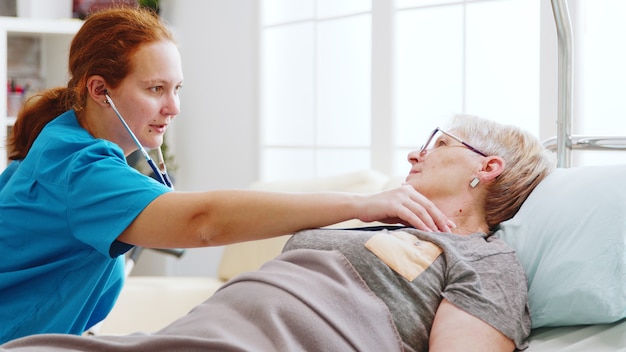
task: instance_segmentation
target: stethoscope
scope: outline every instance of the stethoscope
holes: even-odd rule
[[[158,181],[170,188],[173,189],[173,184],[167,172],[161,148],[157,148],[159,163],[159,169],[150,156],[132,131],[116,107],[108,93],[108,92],[105,88],[104,93],[107,102],[111,107],[143,155],[152,170],[156,176]],[[143,247],[135,246],[129,254],[126,266],[126,277],[130,274],[139,255],[143,249]],[[184,254],[185,250],[181,249],[167,248],[163,249],[157,248],[152,248],[155,250],[178,257],[180,257]]]
[[[156,165],[145,149],[130,128],[116,107],[109,95],[107,90],[104,88],[104,94],[107,102],[111,107],[143,155],[152,170],[156,176],[158,181],[170,188],[173,189],[173,185],[168,175],[161,150],[161,148],[157,148],[159,163],[159,169]],[[143,250],[143,247],[138,246],[134,246],[128,255],[125,265],[125,277],[129,276],[140,254]],[[183,256],[185,249],[167,248],[161,249],[159,248],[151,248],[161,252],[179,257]],[[101,327],[103,322],[99,322],[93,326],[87,331],[87,335],[96,335]]]
[[[132,131],[116,107],[109,95],[107,90],[105,88],[104,93],[107,102],[111,107],[141,152],[150,167],[156,176],[158,181],[163,184],[173,189],[173,185],[169,176],[167,172],[165,163],[163,155],[160,147],[156,148],[159,161],[159,166],[158,168],[150,156]]]

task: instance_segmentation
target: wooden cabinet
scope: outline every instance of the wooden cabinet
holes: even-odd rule
[[[5,82],[8,87],[0,89],[0,171],[7,166],[6,145],[6,138],[16,118],[15,111],[23,97],[37,90],[57,86],[65,86],[68,79],[68,56],[70,41],[83,23],[76,19],[44,19],[5,17],[0,17],[0,81]],[[22,88],[27,87],[27,91],[23,93],[19,92],[18,86]],[[13,90],[9,85],[13,81]]]

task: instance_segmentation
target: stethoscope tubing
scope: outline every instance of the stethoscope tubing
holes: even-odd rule
[[[165,168],[164,162],[160,162],[163,166],[162,170],[159,169],[128,125],[124,119],[108,94],[108,93],[105,89],[104,94],[107,102],[111,107],[141,152],[145,159],[148,164],[156,176],[158,181],[163,184],[170,188],[173,188],[173,185]],[[159,156],[162,155],[159,148]]]

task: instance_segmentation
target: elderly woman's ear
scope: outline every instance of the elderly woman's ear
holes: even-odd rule
[[[505,161],[501,157],[497,156],[489,156],[484,159],[482,166],[482,168],[477,175],[481,182],[487,182],[492,180],[499,176],[503,171],[505,167]]]

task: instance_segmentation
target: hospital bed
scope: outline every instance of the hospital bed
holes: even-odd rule
[[[515,248],[528,274],[531,309],[535,326],[530,335],[528,352],[581,352],[626,351],[626,304],[626,187],[622,186],[626,178],[626,165],[574,168],[558,168],[536,188],[514,218],[502,224],[496,233]],[[194,306],[204,300],[226,281],[244,272],[258,269],[261,265],[279,254],[288,236],[240,243],[225,246],[216,278],[130,277],[126,284],[114,309],[105,322],[100,334],[126,334],[138,331],[155,331],[188,312]],[[265,182],[256,182],[250,188],[260,190],[293,192],[336,191],[371,193],[394,187],[401,183],[400,178],[390,178],[374,170],[368,170],[308,180]],[[356,219],[333,226],[339,228],[367,226]]]
[[[538,186],[514,218],[501,225],[500,235],[515,248],[527,272],[529,281],[529,297],[534,327],[527,352],[562,351],[566,352],[593,351],[626,351],[626,233],[626,165],[570,168],[572,150],[626,150],[626,136],[588,136],[572,135],[572,46],[570,17],[565,0],[551,0],[559,42],[558,105],[557,136],[546,141],[545,145],[556,152],[558,169]]]

